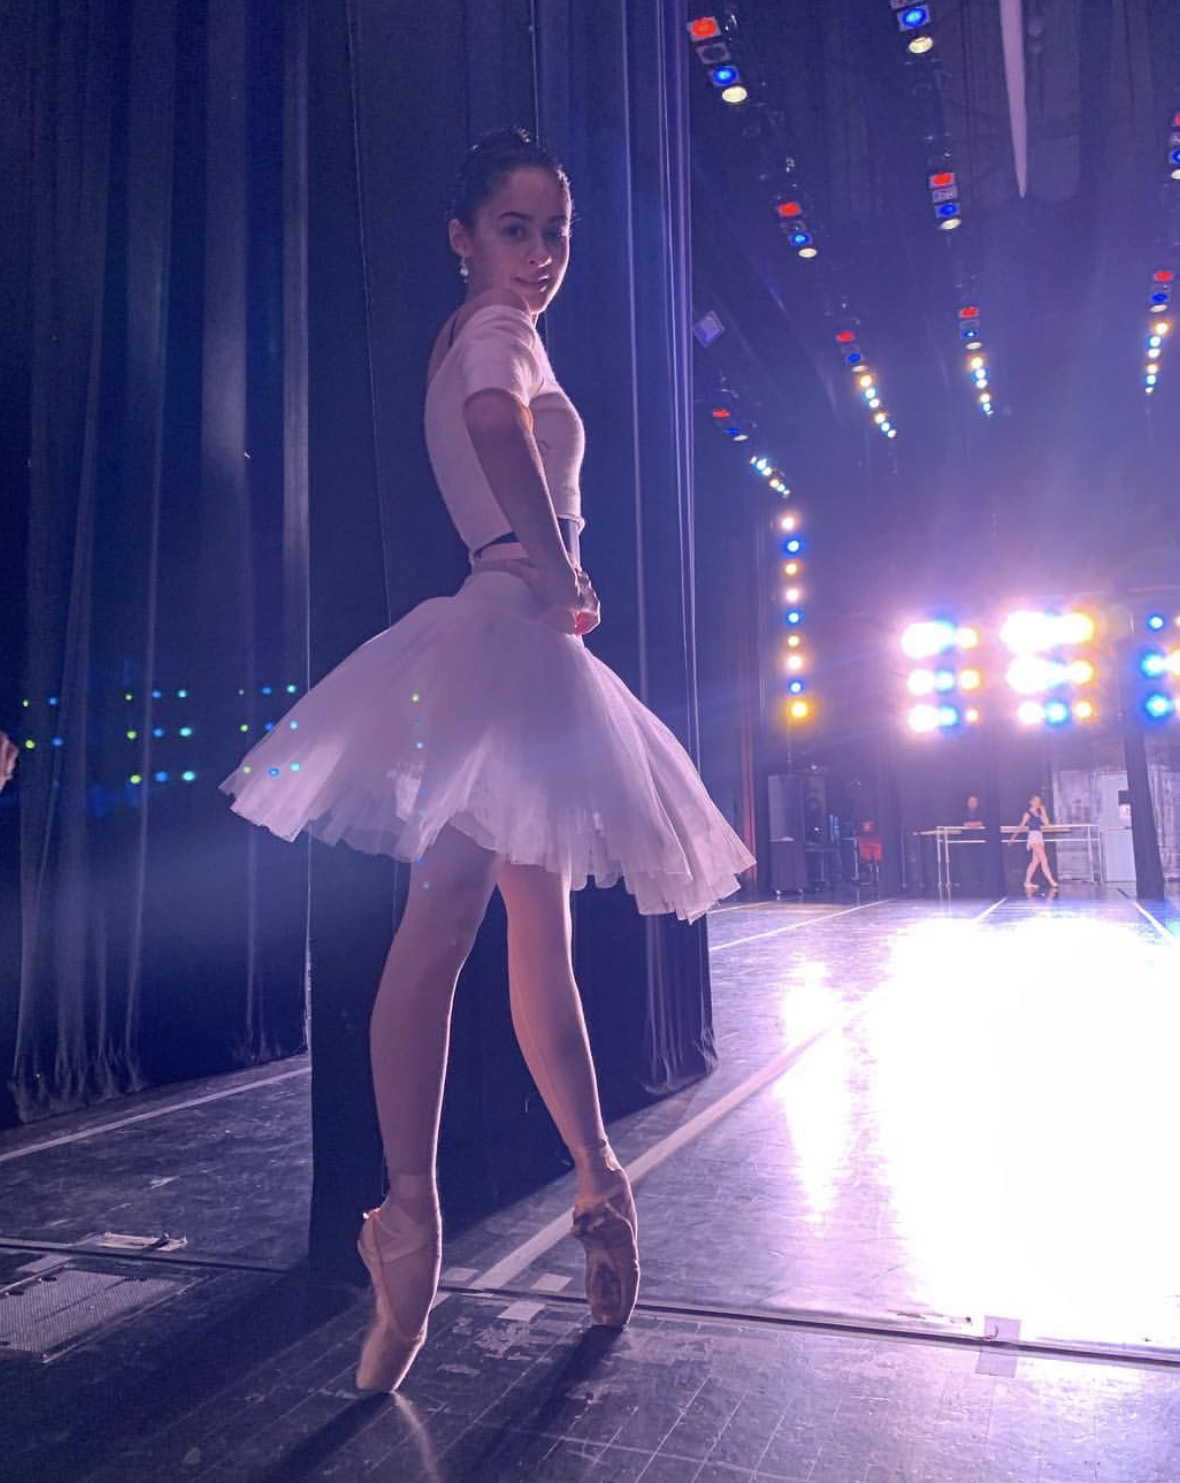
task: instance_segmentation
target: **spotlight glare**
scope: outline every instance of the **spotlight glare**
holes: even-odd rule
[[[956,641],[956,626],[945,620],[929,620],[910,624],[904,631],[901,638],[901,648],[908,657],[919,660],[931,657],[952,647]]]
[[[967,649],[976,647],[979,642],[979,634],[977,630],[969,626],[959,627],[956,632],[955,641],[960,648]]]
[[[1069,708],[1063,701],[1055,700],[1047,703],[1044,709],[1045,721],[1051,725],[1060,725],[1068,721],[1070,714]]]
[[[1144,709],[1149,718],[1153,720],[1162,720],[1173,712],[1175,708],[1175,703],[1171,698],[1160,692],[1154,692],[1146,698],[1143,704]]]
[[[966,710],[964,714],[964,720],[969,724],[975,724],[979,722],[980,718],[980,713],[977,708],[971,707]]]
[[[1140,671],[1146,678],[1157,678],[1163,675],[1168,667],[1166,658],[1163,654],[1156,651],[1144,653],[1140,661]]]
[[[910,674],[907,682],[908,688],[912,694],[919,697],[931,694],[935,686],[935,674],[929,670],[916,670]]]
[[[1044,707],[1038,702],[1030,700],[1024,702],[1018,707],[1017,718],[1023,725],[1034,725],[1040,723],[1044,718]]]
[[[727,104],[735,106],[745,102],[748,97],[748,91],[743,85],[738,84],[725,88],[721,94],[722,100]]]
[[[959,688],[964,691],[971,691],[980,688],[982,681],[981,673],[977,669],[969,668],[962,671],[959,676]]]
[[[955,685],[955,675],[953,671],[946,669],[940,669],[935,672],[933,677],[934,689],[944,693],[953,689]]]
[[[929,52],[934,47],[934,39],[930,34],[915,37],[908,42],[907,50],[914,55],[922,55]]]
[[[1159,613],[1151,613],[1146,619],[1146,625],[1149,630],[1154,631],[1158,631],[1163,629],[1166,621],[1164,615]]]
[[[1078,720],[1083,721],[1092,719],[1094,715],[1094,707],[1092,703],[1087,700],[1077,701],[1074,707],[1074,717]]]
[[[918,733],[926,733],[936,730],[939,724],[939,712],[936,706],[929,704],[922,704],[912,708],[908,715],[908,723],[913,730]]]
[[[810,713],[810,708],[809,703],[801,699],[797,699],[791,703],[789,710],[791,718],[797,720],[802,720],[807,718]]]
[[[959,723],[960,715],[957,708],[947,703],[938,707],[938,725],[943,728],[953,727]]]

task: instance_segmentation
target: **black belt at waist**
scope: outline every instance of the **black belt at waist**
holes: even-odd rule
[[[577,563],[579,556],[579,533],[577,521],[572,517],[557,516],[557,521],[563,544],[573,560]],[[473,560],[489,549],[497,545],[518,542],[519,538],[514,531],[508,530],[470,553]]]

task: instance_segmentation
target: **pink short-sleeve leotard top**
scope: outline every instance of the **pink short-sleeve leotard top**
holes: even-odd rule
[[[425,435],[431,464],[450,518],[471,553],[502,537],[511,528],[482,471],[462,415],[466,400],[480,390],[499,389],[507,392],[531,411],[535,438],[556,516],[572,520],[579,532],[583,527],[579,479],[585,444],[584,428],[577,411],[557,381],[533,321],[525,311],[502,304],[488,304],[476,310],[462,326],[429,383],[425,406]]]

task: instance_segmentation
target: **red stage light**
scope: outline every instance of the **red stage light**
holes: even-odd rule
[[[702,17],[687,23],[690,34],[695,41],[703,41],[712,39],[721,35],[721,29],[716,19],[712,17]]]
[[[1169,270],[1159,270],[1153,276],[1153,280],[1162,283],[1170,283],[1174,281],[1175,274]]]
[[[795,201],[785,201],[779,203],[777,209],[779,215],[786,218],[798,216],[802,213],[802,208],[801,204]]]
[[[713,418],[719,421],[728,419],[731,415],[728,409],[724,408],[714,408],[712,414]]]
[[[979,316],[979,310],[977,306],[966,306],[958,311],[960,320],[977,319]]]
[[[840,344],[849,344],[854,342],[855,337],[853,331],[841,331],[836,336],[836,341]]]
[[[955,185],[955,176],[953,172],[940,172],[931,175],[929,178],[929,185],[931,189],[941,189]]]

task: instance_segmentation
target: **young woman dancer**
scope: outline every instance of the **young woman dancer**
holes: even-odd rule
[[[505,131],[476,145],[460,173],[449,233],[468,292],[440,332],[429,364],[424,423],[430,458],[449,514],[470,552],[472,573],[454,596],[429,600],[362,646],[308,693],[223,785],[239,813],[289,839],[302,830],[412,862],[407,902],[380,981],[371,1022],[372,1067],[389,1187],[384,1204],[364,1216],[358,1247],[372,1278],[376,1305],[356,1374],[362,1390],[394,1390],[423,1343],[440,1267],[441,1229],[435,1178],[436,1148],[454,988],[494,888],[506,903],[511,1012],[522,1053],[573,1160],[577,1186],[572,1232],[585,1247],[587,1296],[594,1322],[622,1326],[631,1314],[638,1289],[637,1219],[629,1183],[607,1140],[571,955],[570,889],[624,879],[641,912],[695,918],[732,890],[753,859],[711,803],[691,762],[673,736],[581,641],[599,622],[599,599],[580,564],[582,423],[554,376],[535,324],[561,288],[569,257],[572,205],[568,180],[553,158],[520,131]]]
[[[1050,888],[1056,890],[1059,883],[1053,878],[1047,858],[1043,829],[1051,823],[1040,795],[1033,795],[1010,842],[1015,843],[1020,830],[1027,828],[1027,847],[1030,857],[1024,883],[1026,891],[1035,891],[1034,877],[1038,868],[1042,871]]]

